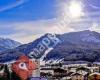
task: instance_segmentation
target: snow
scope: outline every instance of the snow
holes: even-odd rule
[[[90,76],[95,75],[95,74],[100,75],[100,73],[95,72],[95,73],[90,74]]]
[[[96,38],[92,35],[88,34],[87,34],[83,36],[82,41],[93,42],[100,42],[100,40]]]

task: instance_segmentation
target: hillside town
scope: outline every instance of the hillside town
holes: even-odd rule
[[[100,80],[100,0],[0,0],[0,80]]]
[[[90,63],[86,64],[70,64],[68,65],[60,63],[56,63],[58,64],[49,64],[41,65],[41,70],[40,68],[41,76],[42,77],[47,77],[48,79],[49,80],[100,80],[100,64],[96,63],[94,64]]]
[[[69,64],[61,62],[57,63],[51,63],[39,64],[35,61],[31,60],[27,57],[25,56],[21,56],[17,62],[14,62],[10,64],[0,64],[0,80],[100,80],[100,63],[89,63],[91,62],[87,63],[73,64]],[[39,78],[36,76],[39,75]],[[38,73],[36,72],[39,71]]]

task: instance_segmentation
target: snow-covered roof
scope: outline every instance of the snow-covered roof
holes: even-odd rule
[[[100,75],[100,73],[96,72],[91,74],[90,75],[90,76],[95,75],[95,74]]]

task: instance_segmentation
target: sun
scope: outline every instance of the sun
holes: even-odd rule
[[[70,17],[74,18],[78,18],[83,15],[82,8],[82,7],[81,3],[80,3],[76,1],[71,1],[69,5],[69,13]]]

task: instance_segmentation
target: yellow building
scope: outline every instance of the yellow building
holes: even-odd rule
[[[100,80],[100,73],[93,73],[89,75],[89,80]]]

